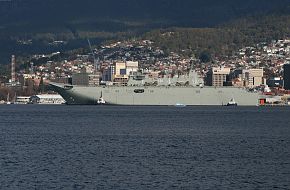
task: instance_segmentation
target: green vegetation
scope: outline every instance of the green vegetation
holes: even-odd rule
[[[0,63],[0,76],[7,76],[9,74],[8,67],[5,65],[1,65]]]
[[[160,47],[168,52],[175,51],[173,52],[178,52],[186,56],[190,56],[194,54],[203,59],[203,61],[209,61],[211,55],[231,55],[240,48],[253,45],[260,42],[268,42],[272,40],[284,39],[285,38],[290,37],[290,15],[271,15],[264,17],[251,17],[240,19],[225,25],[214,28],[174,28],[157,30],[147,33],[143,36],[144,39],[148,39],[154,41],[156,46]]]
[[[199,59],[202,61],[200,62],[206,63],[210,62],[212,59],[212,57],[209,51],[205,50],[206,51],[202,51],[199,56]]]

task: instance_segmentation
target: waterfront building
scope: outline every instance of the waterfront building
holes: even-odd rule
[[[61,104],[65,103],[65,100],[62,98],[63,97],[57,94],[41,94],[43,95],[39,95],[31,96],[29,100],[29,103],[38,104]]]
[[[286,90],[290,90],[290,64],[285,64],[284,67],[284,89]]]
[[[250,69],[246,70],[243,70],[243,74],[244,86],[252,88],[259,86],[263,84],[263,69]]]
[[[93,73],[95,74],[89,74],[88,77],[88,85],[91,86],[99,86],[100,82],[100,74],[97,72]]]
[[[126,63],[124,62],[116,62],[114,63],[115,67],[115,75],[126,75]]]
[[[213,67],[209,73],[208,74],[207,78],[207,82],[209,86],[222,87],[227,80],[227,77],[230,73],[230,68],[220,67]]]
[[[16,71],[15,73],[16,62],[15,55],[12,55],[11,62],[11,83],[15,83],[16,81]]]
[[[129,77],[128,73],[129,73],[138,69],[135,68],[137,62],[115,62],[115,63],[110,65],[105,69],[104,70],[102,74],[102,81],[106,82],[110,81],[116,83],[127,83]],[[127,64],[129,67],[128,71],[127,69]]]
[[[113,78],[115,74],[115,65],[109,65],[108,67],[103,70],[102,77],[102,81],[113,81]]]
[[[72,76],[72,85],[76,85],[87,86],[89,85],[89,77],[88,75],[90,74],[86,73],[74,73]]]
[[[250,69],[248,75],[246,77],[249,83],[249,87],[255,87],[259,86],[263,84],[263,69]]]
[[[90,86],[98,86],[100,82],[100,74],[98,73],[91,74],[87,73],[75,73],[74,75],[73,73],[72,80],[72,85]]]
[[[134,62],[135,61],[127,61],[126,64],[126,75],[131,76],[129,75],[133,75],[133,73],[138,71],[139,67],[139,65],[138,61]]]
[[[59,83],[66,84],[72,84],[72,78],[68,76],[69,77],[58,77],[51,80],[51,82]]]
[[[115,69],[115,74],[114,72],[113,82],[115,83],[119,83],[123,84],[128,82],[128,78],[129,78],[127,74],[126,67],[126,63],[124,62],[116,62],[114,63]]]
[[[15,104],[28,104],[30,100],[30,96],[17,96],[16,99]]]
[[[279,88],[283,87],[283,79],[279,77],[273,77],[275,78],[271,78],[266,81],[267,85],[270,87],[279,87]]]

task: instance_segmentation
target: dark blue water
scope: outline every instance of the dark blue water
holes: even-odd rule
[[[167,107],[127,107],[73,106],[7,105],[0,105],[0,189],[125,189],[261,189],[290,189],[290,107],[187,107],[183,108]]]

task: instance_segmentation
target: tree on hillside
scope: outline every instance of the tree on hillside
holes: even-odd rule
[[[212,59],[211,53],[209,51],[205,50],[201,52],[199,56],[199,59],[202,61],[200,62],[206,63],[210,62]]]
[[[45,91],[45,85],[43,79],[43,78],[42,76],[39,84],[39,89],[37,90],[41,93],[44,93]]]

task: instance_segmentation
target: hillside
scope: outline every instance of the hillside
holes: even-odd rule
[[[35,0],[13,0],[9,1],[0,1],[0,64],[9,63],[10,54],[23,55],[27,55],[35,53],[43,53],[55,51],[64,51],[87,46],[87,38],[91,39],[92,43],[96,45],[107,40],[119,38],[123,39],[138,36],[144,33],[155,29],[177,27],[185,28],[213,28],[237,19],[245,18],[251,15],[264,15],[284,9],[290,5],[290,0],[234,0],[182,0],[178,1],[174,0],[122,0],[118,1],[114,0],[84,0],[80,1],[58,0],[47,0],[43,1]],[[67,42],[63,44],[51,45],[55,40]],[[196,30],[201,33],[200,29]]]
[[[21,25],[24,30],[33,28],[33,31],[59,31],[65,28],[69,29],[67,25],[78,28],[82,25],[91,28],[95,28],[91,25],[98,21],[111,20],[118,22],[125,27],[129,25],[128,21],[152,24],[160,23],[169,26],[175,25],[182,26],[200,27],[211,26],[233,19],[250,14],[258,14],[265,13],[283,8],[289,4],[289,0],[234,0],[182,0],[178,1],[174,0],[122,0],[118,1],[114,0],[84,0],[80,1],[58,0],[48,0],[44,1],[34,0],[14,0],[10,1],[2,1],[0,8],[0,22],[2,26],[10,28],[14,33],[18,32],[12,28]],[[42,29],[36,27],[42,25]],[[118,28],[119,32],[123,28]],[[102,31],[104,28],[98,28]]]
[[[290,38],[290,14],[272,14],[274,15],[250,17],[236,20],[233,22],[218,27],[210,28],[173,28],[156,30],[146,33],[142,38],[154,41],[156,46],[160,47],[168,52],[172,51],[181,53],[190,56],[194,54],[198,56],[201,52],[206,51],[213,54],[224,55],[230,55],[240,48],[262,42],[267,42],[280,39]]]

